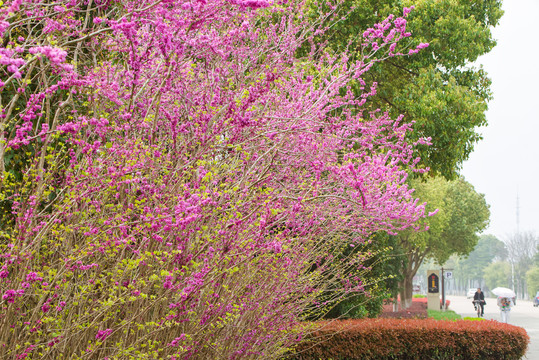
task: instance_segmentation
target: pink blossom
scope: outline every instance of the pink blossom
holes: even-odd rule
[[[2,297],[2,299],[7,301],[9,303],[14,303],[16,297],[20,297],[23,296],[24,292],[25,291],[21,289],[17,290],[13,289],[10,289],[6,291]]]
[[[37,54],[39,53],[45,55],[53,64],[57,64],[65,62],[67,54],[66,50],[46,45],[48,46],[43,46],[33,47],[28,50],[32,54]]]
[[[38,276],[38,274],[34,272],[29,272],[26,276],[26,280],[32,282],[42,281],[43,279],[42,277]]]
[[[408,8],[406,6],[403,10],[403,16],[406,17],[411,11],[415,9],[415,6],[412,6]]]
[[[183,332],[179,337],[177,337],[170,343],[167,345],[170,346],[174,347],[178,346],[179,343],[186,338],[186,336]]]
[[[4,32],[7,30],[10,25],[9,22],[8,22],[4,20],[0,20],[0,36],[3,36]]]
[[[99,330],[96,335],[96,340],[105,341],[107,337],[108,337],[112,334],[113,330],[111,329],[107,329],[103,330]]]

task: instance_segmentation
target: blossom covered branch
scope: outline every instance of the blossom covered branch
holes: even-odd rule
[[[398,54],[399,40],[407,36],[405,17],[388,19],[363,34],[368,51],[362,60],[352,64],[346,54],[334,54],[315,40],[320,31],[303,1],[191,1],[65,0],[52,3],[39,0],[6,0],[0,11],[0,90],[0,161],[2,197],[1,266],[0,355],[22,358],[41,352],[46,359],[69,353],[74,358],[124,358],[138,356],[178,359],[237,358],[276,358],[297,342],[302,317],[320,316],[339,299],[363,291],[361,260],[368,256],[357,252],[335,260],[344,250],[368,240],[377,231],[394,232],[411,226],[425,212],[404,183],[408,171],[417,171],[412,145],[403,140],[411,125],[379,111],[363,115],[362,106],[376,90],[376,83],[357,99],[349,88],[354,81],[368,87],[362,76],[377,60]],[[338,3],[321,17],[338,20]],[[305,48],[311,49],[305,56],[297,56]]]

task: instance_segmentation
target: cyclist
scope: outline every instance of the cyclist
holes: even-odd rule
[[[484,316],[484,305],[486,305],[486,303],[484,299],[484,294],[481,290],[479,287],[474,295],[474,307],[476,306],[480,306],[481,308],[481,312],[480,316]]]

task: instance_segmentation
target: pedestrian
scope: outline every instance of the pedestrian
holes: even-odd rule
[[[506,323],[510,322],[509,321],[511,308],[513,304],[513,302],[512,298],[506,297],[499,297],[498,296],[497,303],[500,309],[501,318],[501,322]]]

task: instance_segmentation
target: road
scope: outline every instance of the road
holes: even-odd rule
[[[517,300],[517,305],[512,308],[509,323],[513,325],[519,326],[525,329],[530,337],[530,342],[528,350],[526,354],[526,359],[531,360],[539,359],[539,307],[533,307],[532,302],[523,300]],[[454,311],[464,317],[476,317],[471,299],[468,299],[464,296],[446,296],[450,303],[449,309]],[[499,309],[494,298],[486,298],[487,305],[484,310],[484,318],[489,319],[500,320],[500,314]]]

